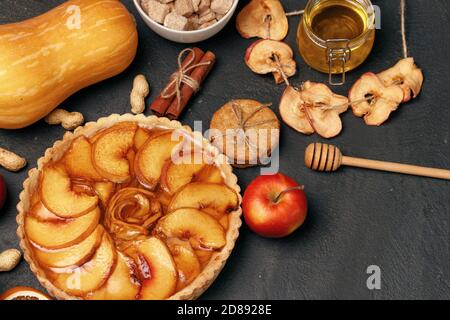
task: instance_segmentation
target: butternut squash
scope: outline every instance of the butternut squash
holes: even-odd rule
[[[0,128],[5,129],[23,128],[44,117],[71,95],[83,88],[119,74],[129,66],[136,55],[138,37],[135,20],[119,0],[70,0],[44,14],[19,23],[0,25]]]

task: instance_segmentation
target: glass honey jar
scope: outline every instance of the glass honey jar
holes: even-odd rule
[[[340,85],[345,83],[345,73],[354,69],[366,60],[372,49],[375,37],[375,15],[373,6],[370,0],[309,0],[297,30],[297,42],[300,53],[306,63],[314,69],[329,74],[329,83],[333,85]],[[340,74],[342,78],[335,82],[333,75]]]

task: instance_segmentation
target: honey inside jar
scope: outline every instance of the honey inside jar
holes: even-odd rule
[[[361,64],[368,56],[373,46],[375,35],[373,7],[369,0],[317,0],[313,1],[309,1],[304,14],[297,31],[297,39],[299,50],[305,62],[310,66],[318,71],[333,74],[339,74],[352,70]]]

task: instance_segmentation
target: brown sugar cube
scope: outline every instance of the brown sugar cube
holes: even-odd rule
[[[175,12],[172,12],[166,15],[164,22],[164,26],[165,26],[171,29],[176,30],[182,31],[187,29],[188,25],[188,19],[185,17]]]
[[[207,22],[211,21],[215,19],[215,13],[211,11],[210,12],[206,14],[200,15],[199,20],[199,24],[201,25]]]
[[[199,25],[199,16],[196,14],[194,14],[189,17],[188,18],[188,29],[190,30],[194,30],[198,29]]]
[[[152,19],[158,23],[162,24],[163,23],[166,16],[169,12],[169,5],[160,3],[160,2],[153,0],[143,0],[141,4],[143,8],[149,16]]]
[[[225,16],[222,14],[216,14],[216,18],[218,22],[220,20]]]
[[[218,21],[215,19],[212,20],[207,22],[200,25],[198,29],[203,29],[208,27],[216,23]]]
[[[199,6],[198,13],[202,13],[208,10],[209,8],[210,10],[210,0],[201,0]]]
[[[197,30],[197,26],[196,25],[192,23],[188,20],[188,23],[187,23],[185,31],[192,31]]]
[[[225,14],[229,11],[232,5],[234,0],[212,0],[211,5],[211,10],[212,10],[216,13],[224,15]]]
[[[194,9],[194,12],[198,12],[199,11],[199,7],[201,0],[191,0],[193,9]]]
[[[194,9],[191,0],[175,0],[175,2],[174,11],[180,15],[187,17],[193,14],[194,13]]]
[[[201,17],[209,14],[213,11],[208,7],[207,9],[203,11],[198,13],[199,15],[199,17]]]

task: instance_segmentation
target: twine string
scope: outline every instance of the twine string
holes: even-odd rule
[[[406,26],[405,18],[406,4],[405,0],[400,0],[401,26],[402,45],[403,49],[403,55],[405,59],[408,58],[408,49],[406,37]]]
[[[377,96],[373,94],[368,94],[363,98],[352,101],[350,101],[346,103],[334,105],[328,105],[324,103],[318,102],[320,103],[313,102],[312,104],[308,104],[308,107],[316,108],[320,108],[320,109],[325,111],[339,108],[349,106],[351,107],[353,105],[358,104],[362,102],[370,101],[374,99],[387,100],[385,101],[395,102],[392,100],[388,99],[381,96]],[[402,80],[397,80],[392,83],[392,85],[398,85],[402,84]],[[317,97],[322,98],[326,98],[329,96],[317,94],[313,94]],[[304,83],[303,83],[300,90],[304,89]],[[295,88],[295,90],[299,90],[298,88]]]
[[[347,106],[351,106],[363,102],[372,100],[375,98],[383,100],[391,101],[391,100],[381,97],[376,97],[375,95],[371,94],[363,98],[359,99],[346,103],[335,105],[328,105],[326,104],[313,102],[312,104],[303,103],[302,105],[301,102],[298,106],[299,109],[304,112],[306,118],[308,122],[314,131],[317,132],[317,131],[314,124],[314,120],[310,113],[310,108],[317,108],[326,111],[343,107]]]
[[[286,13],[286,16],[295,16],[304,14],[304,11],[306,10],[298,10],[294,11]]]
[[[314,122],[309,112],[309,109],[307,105],[303,104],[301,105],[299,105],[300,110],[303,111],[305,115],[307,120],[311,127],[314,131],[314,132],[318,132],[317,131],[315,127]]]
[[[266,29],[267,35],[266,39],[270,39],[271,34],[270,31],[272,16],[270,15],[266,15],[264,19],[264,23],[266,24]]]
[[[339,104],[335,105],[328,105],[323,103],[319,103],[305,104],[310,108],[318,108],[325,111],[339,108],[347,106],[350,106],[364,102],[372,100],[376,98],[377,99],[389,101],[393,102],[395,101],[380,96],[376,96],[372,94],[370,94],[363,98],[348,102],[348,103]]]
[[[273,58],[276,64],[276,66],[278,73],[282,76],[283,80],[287,86],[290,86],[290,83],[286,74],[283,69],[283,65],[281,63],[279,58],[277,54],[273,54]]]
[[[247,122],[262,110],[271,106],[272,105],[271,103],[267,104],[263,104],[258,107],[254,110],[247,116],[245,120],[243,118],[243,113],[242,106],[238,104],[234,101],[232,104],[232,110],[238,122],[239,129],[244,130],[257,126],[275,121],[274,119],[266,120],[259,121],[252,124],[247,124]]]
[[[247,129],[276,121],[276,119],[264,120],[258,121],[248,125],[248,121],[252,118],[258,113],[262,110],[268,108],[273,104],[270,103],[261,105],[255,109],[244,119],[243,111],[242,106],[235,102],[232,102],[231,107],[232,107],[232,111],[238,123],[238,135],[244,138],[245,144],[252,148],[257,149],[258,147],[250,141],[246,133]],[[228,133],[225,133],[220,136],[223,137],[228,137]]]
[[[172,79],[163,91],[162,90],[161,97],[167,99],[171,98],[176,95],[177,103],[177,107],[180,108],[182,96],[181,93],[181,88],[183,84],[185,84],[192,88],[196,92],[199,90],[200,86],[199,82],[195,79],[188,75],[190,71],[198,67],[210,65],[211,63],[210,61],[193,64],[195,60],[196,54],[194,50],[190,48],[186,48],[179,53],[177,62],[178,64],[178,69],[171,77]],[[183,59],[186,53],[192,53],[192,56],[183,68]],[[173,87],[172,91],[168,91]]]

